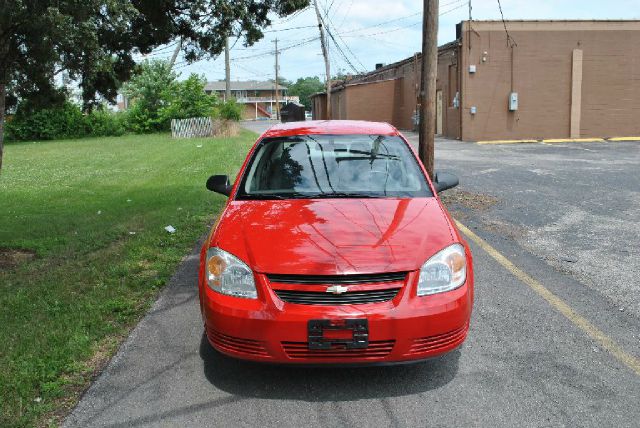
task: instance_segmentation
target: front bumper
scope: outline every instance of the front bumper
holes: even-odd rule
[[[255,361],[300,364],[339,364],[388,363],[421,360],[437,356],[453,350],[463,343],[467,335],[473,303],[473,277],[471,273],[463,286],[450,292],[421,297],[415,296],[416,271],[407,276],[406,284],[392,301],[377,303],[333,306],[292,304],[281,301],[270,287],[264,275],[255,275],[259,296],[257,300],[236,298],[219,294],[201,284],[201,305],[207,336],[212,346],[219,351],[232,357]],[[369,346],[361,349],[348,349],[343,345],[338,345],[326,350],[315,350],[308,347],[308,321],[316,319],[343,320],[364,318],[368,320]]]

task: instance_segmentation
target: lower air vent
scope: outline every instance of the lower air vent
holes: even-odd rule
[[[389,341],[370,341],[368,348],[354,349],[347,349],[345,345],[334,344],[331,349],[321,350],[309,350],[307,342],[282,342],[283,349],[289,358],[294,359],[325,359],[338,358],[342,359],[346,358],[361,359],[376,359],[383,358],[389,355],[393,349],[395,341],[391,340]]]
[[[415,339],[406,355],[416,354],[420,354],[438,350],[462,342],[466,335],[468,328],[468,324],[460,328],[447,333],[416,339]]]
[[[223,352],[229,352],[260,356],[269,356],[262,342],[225,335],[216,331],[207,328],[207,335],[214,346]]]

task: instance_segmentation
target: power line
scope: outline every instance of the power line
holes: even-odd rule
[[[344,59],[349,66],[357,75],[361,72],[357,70],[357,69],[352,63],[341,48],[333,35],[329,30],[327,26],[326,28],[327,32],[337,49],[340,54]]]
[[[266,51],[268,52],[249,55],[246,56],[233,58],[231,61],[234,62],[240,60],[250,59],[263,57],[273,55],[273,50]],[[319,37],[311,37],[313,38],[306,39],[298,43],[291,45],[279,48],[279,51],[287,50],[291,49],[311,43],[319,39]]]
[[[264,77],[268,78],[272,78],[273,74],[264,73],[260,73],[255,70],[248,67],[244,66],[241,64],[235,64],[236,66],[257,77],[264,78]]]
[[[327,8],[325,10],[325,16],[328,18],[329,13],[331,10],[335,2],[335,0],[331,0],[331,2]]]
[[[278,29],[266,30],[262,32],[264,33],[279,32],[284,31],[288,31],[301,29],[312,28],[316,28],[317,26],[312,25],[306,25],[308,26],[303,26],[291,27],[282,29]]]
[[[501,17],[507,39],[507,45],[512,48],[517,46],[517,44],[514,39],[510,36],[504,16],[502,6],[500,0],[497,0]]]
[[[362,31],[373,28],[384,26],[388,24],[408,19],[422,14],[422,12],[417,12],[404,16],[386,21],[376,24],[356,29],[345,31],[340,34],[349,34]],[[464,2],[460,7],[462,7],[466,5],[467,0],[453,0],[453,1],[440,5],[440,8],[450,6]],[[457,9],[458,7],[450,10],[439,14],[443,15]],[[413,26],[418,24],[410,24]],[[419,22],[422,23],[422,21]]]
[[[347,18],[348,17],[354,2],[354,0],[350,0],[350,2],[346,12],[338,28],[342,27],[344,24]]]
[[[293,14],[289,16],[277,24],[283,24],[291,21],[296,18],[301,14],[306,11],[310,9],[310,6],[305,7],[305,8],[293,13]]]
[[[344,32],[340,34],[346,37],[368,37],[378,35],[386,34],[406,29],[422,24],[422,21],[418,21],[404,26],[389,30],[375,33],[365,34],[351,34],[362,29]],[[440,13],[439,16],[442,16],[459,9],[467,6],[466,0],[461,0],[465,2],[464,3],[446,11]]]
[[[359,74],[360,72],[356,68],[351,62],[347,56],[341,48],[326,22],[330,22],[333,27],[333,23],[330,18],[327,14],[326,20],[321,20],[326,29],[330,37],[336,46],[338,51],[345,60],[349,66],[353,69],[355,73]],[[359,63],[363,70],[367,68],[364,65],[353,52],[348,45],[342,38],[338,32],[337,34],[347,50],[355,60]]]

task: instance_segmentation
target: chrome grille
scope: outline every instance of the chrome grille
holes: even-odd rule
[[[392,300],[398,293],[401,288],[390,288],[390,289],[347,292],[340,294],[334,294],[326,292],[318,292],[291,290],[273,290],[282,301],[290,303],[312,305],[335,305],[362,304],[383,302]]]
[[[391,273],[363,274],[333,275],[316,275],[266,274],[269,281],[273,283],[288,284],[325,284],[338,285],[369,284],[393,282],[401,282],[405,280],[407,272],[393,272]]]

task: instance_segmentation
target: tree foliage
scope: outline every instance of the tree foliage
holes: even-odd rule
[[[56,93],[55,77],[63,72],[81,85],[84,109],[89,110],[101,101],[99,97],[114,101],[120,83],[128,80],[135,66],[133,55],[137,52],[147,54],[157,47],[181,39],[186,61],[215,56],[224,50],[224,41],[227,36],[243,37],[245,45],[250,45],[263,37],[261,29],[270,24],[269,13],[285,16],[309,5],[307,0],[170,0],[0,0],[0,129],[0,164],[1,168],[4,115],[4,100],[7,87],[21,98],[30,97],[36,100],[46,100]]]
[[[220,118],[228,120],[238,121],[242,119],[242,115],[244,107],[243,105],[238,103],[235,99],[232,98],[227,100],[220,106],[219,110],[219,114]]]
[[[168,127],[166,119],[161,113],[162,109],[166,107],[169,102],[169,93],[176,80],[177,76],[166,61],[157,60],[143,62],[137,72],[123,88],[123,92],[130,100],[131,107],[128,113],[128,120],[132,131],[138,133],[145,133],[166,130]]]
[[[181,119],[195,117],[215,117],[218,113],[218,100],[216,96],[205,94],[206,78],[193,74],[183,81],[177,81],[178,75],[172,71],[168,62],[160,60],[142,62],[137,72],[128,83],[124,85],[123,92],[130,100],[130,108],[128,112],[128,127],[132,132],[141,133],[164,131],[169,130],[171,119]]]
[[[172,119],[182,119],[196,117],[215,117],[218,113],[218,99],[216,95],[209,95],[205,93],[204,88],[206,84],[206,79],[202,76],[191,74],[191,76],[185,80],[180,82],[176,82],[169,86],[166,93],[167,99],[166,105],[161,109],[160,116],[168,122]]]
[[[289,95],[300,96],[300,103],[304,105],[307,110],[311,110],[311,95],[319,92],[323,92],[325,89],[324,83],[317,76],[300,78],[294,83],[289,86],[288,91]]]

